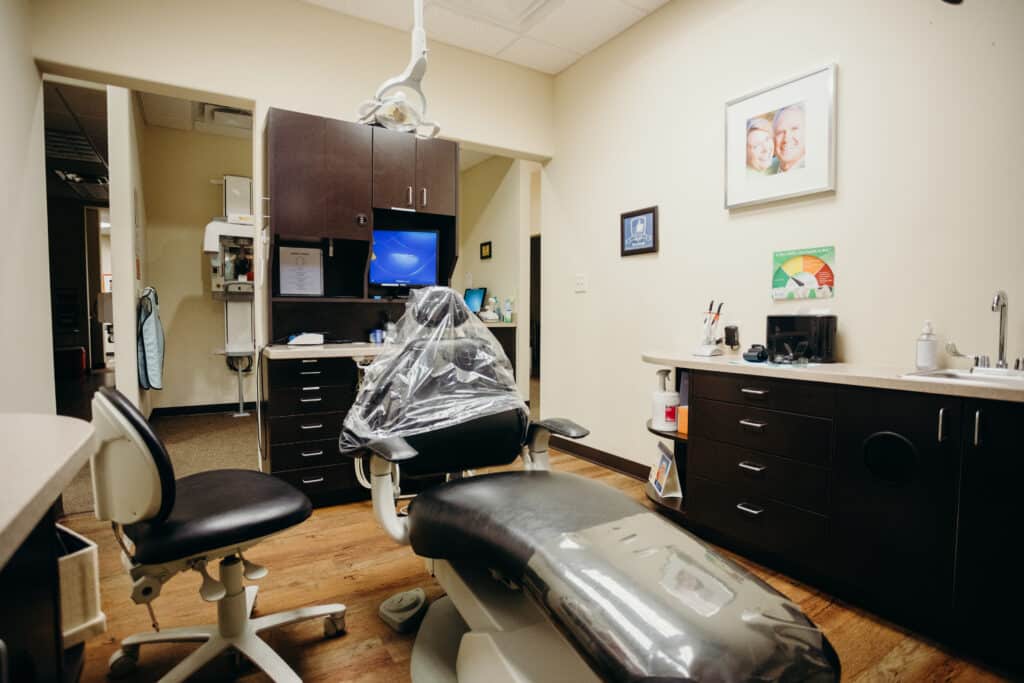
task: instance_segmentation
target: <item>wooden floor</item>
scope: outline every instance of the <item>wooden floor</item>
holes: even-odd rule
[[[393,544],[375,524],[369,501],[316,510],[312,519],[253,548],[248,557],[268,567],[271,573],[261,581],[256,613],[269,613],[314,604],[342,601],[348,608],[348,634],[336,640],[323,640],[320,621],[287,627],[272,633],[267,640],[307,681],[407,682],[412,636],[397,635],[377,618],[377,605],[392,593],[423,586],[432,600],[442,593],[410,549]],[[1001,677],[947,653],[933,644],[801,584],[733,556],[778,590],[792,598],[821,627],[840,655],[845,681],[999,681]],[[130,581],[122,566],[110,527],[85,514],[68,518],[65,524],[99,543],[102,604],[108,620],[108,632],[87,642],[84,683],[106,681],[107,659],[118,647],[119,638],[151,628],[147,610],[130,601]],[[215,606],[198,598],[199,575],[191,573],[172,578],[154,604],[162,628],[215,621]],[[643,502],[640,483],[564,454],[553,457],[553,468],[598,479]],[[162,645],[143,648],[137,678],[128,680],[155,681],[196,646],[192,645]],[[222,681],[237,678],[230,656],[209,664],[195,680]],[[263,675],[242,668],[239,681],[267,681]]]

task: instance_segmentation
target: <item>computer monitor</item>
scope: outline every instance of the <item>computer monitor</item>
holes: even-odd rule
[[[465,301],[471,312],[478,313],[481,311],[483,303],[486,297],[486,288],[467,288],[465,291]]]
[[[382,287],[412,287],[436,285],[438,281],[438,239],[439,235],[437,230],[421,230],[382,228],[373,230],[373,257],[370,264],[369,284]]]

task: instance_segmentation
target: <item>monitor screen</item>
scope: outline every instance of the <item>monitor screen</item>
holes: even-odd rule
[[[484,300],[486,296],[486,288],[469,288],[465,290],[465,301],[471,312],[478,313],[481,311]]]
[[[396,287],[421,286],[436,285],[438,277],[438,231],[432,230],[374,229],[373,234],[373,257],[370,264],[369,281],[372,285]]]

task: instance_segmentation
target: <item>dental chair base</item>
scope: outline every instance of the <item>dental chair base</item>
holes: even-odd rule
[[[135,670],[139,657],[139,646],[161,643],[198,642],[204,643],[159,680],[163,683],[175,683],[186,680],[218,655],[231,648],[242,654],[277,683],[301,683],[301,679],[289,666],[258,634],[269,629],[318,618],[324,618],[324,637],[332,637],[345,632],[345,607],[339,603],[302,608],[255,618],[251,616],[255,605],[258,586],[243,586],[243,562],[236,554],[221,559],[219,579],[224,588],[224,596],[217,601],[218,620],[216,624],[176,628],[132,635],[122,640],[121,647],[110,659],[110,678],[126,677]]]
[[[489,683],[560,683],[566,681],[582,683],[599,683],[600,679],[520,587],[498,579],[489,572],[466,566],[457,567],[444,560],[427,560],[427,566],[447,595],[433,602],[420,628],[411,656],[411,675],[413,683],[450,683],[479,681]]]

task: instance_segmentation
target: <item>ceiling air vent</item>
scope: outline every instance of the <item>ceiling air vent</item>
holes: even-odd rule
[[[196,116],[194,122],[194,129],[199,132],[245,138],[251,137],[252,127],[252,113],[244,110],[204,103],[199,103],[196,109]]]
[[[88,139],[82,133],[50,129],[46,129],[45,136],[46,157],[50,158],[104,164],[103,160],[98,156]]]

